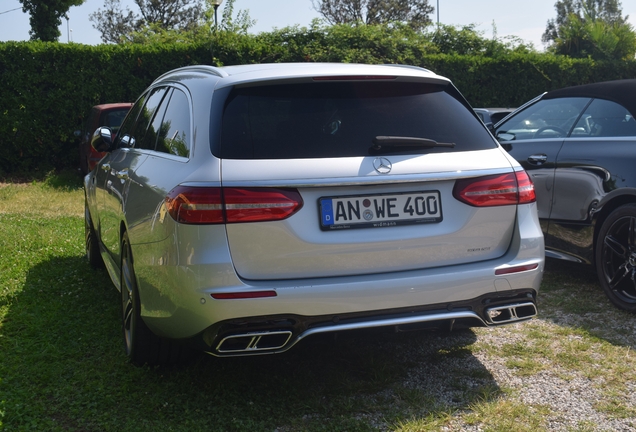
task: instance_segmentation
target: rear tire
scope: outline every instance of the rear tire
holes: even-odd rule
[[[121,253],[121,288],[122,324],[125,348],[126,354],[133,364],[140,366],[145,364],[152,365],[163,365],[177,363],[187,359],[190,351],[188,347],[170,340],[161,338],[152,333],[143,320],[140,313],[141,305],[133,264],[133,258],[128,237],[125,232],[122,240]]]
[[[636,312],[636,204],[626,204],[613,211],[604,222],[599,232],[596,249],[596,269],[600,283],[610,301],[618,308],[631,312]]]

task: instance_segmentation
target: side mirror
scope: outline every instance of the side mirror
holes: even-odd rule
[[[113,145],[113,138],[111,130],[107,127],[100,127],[94,131],[91,141],[91,146],[98,152],[111,152]]]
[[[498,133],[496,136],[497,140],[501,142],[502,141],[511,141],[515,140],[516,136],[514,134],[510,133],[502,132],[503,133]]]

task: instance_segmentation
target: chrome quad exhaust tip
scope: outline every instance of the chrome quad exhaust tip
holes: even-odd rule
[[[535,303],[530,302],[498,306],[486,309],[486,314],[487,324],[491,325],[506,324],[518,321],[528,320],[529,319],[536,316],[538,312]]]
[[[292,336],[292,332],[287,330],[281,331],[270,331],[252,332],[227,336],[220,341],[216,348],[217,352],[223,354],[245,354],[278,350],[282,348],[288,343]]]

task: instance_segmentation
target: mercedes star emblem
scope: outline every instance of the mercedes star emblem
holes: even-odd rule
[[[391,171],[392,167],[392,165],[390,161],[386,158],[382,157],[377,157],[373,162],[374,169],[380,174],[387,174]]]

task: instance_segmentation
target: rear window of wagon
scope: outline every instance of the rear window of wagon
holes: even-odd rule
[[[221,126],[219,157],[231,159],[269,159],[324,158],[366,156],[371,154],[372,140],[377,136],[392,136],[425,138],[443,143],[455,143],[455,148],[426,148],[416,147],[395,149],[390,153],[409,154],[477,150],[497,147],[486,130],[468,108],[450,92],[456,93],[453,87],[422,83],[362,81],[350,82],[336,82],[322,81],[314,83],[279,84],[253,87],[233,88],[226,101]]]

